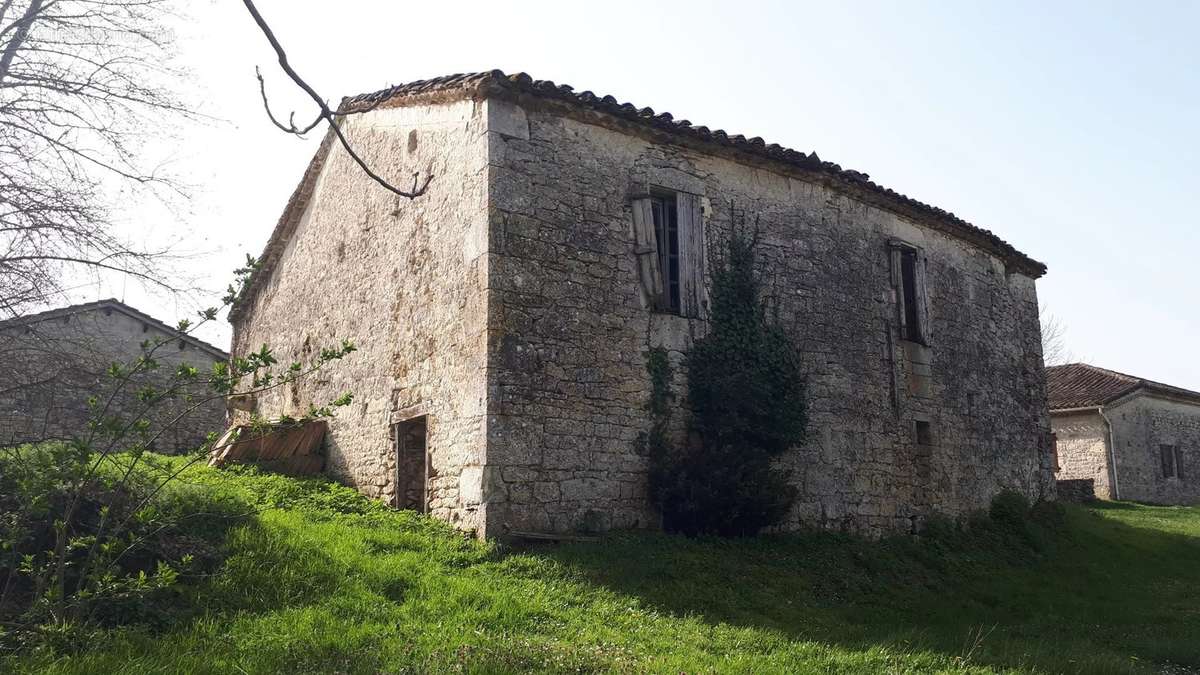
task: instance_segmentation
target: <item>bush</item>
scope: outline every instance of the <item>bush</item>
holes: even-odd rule
[[[1026,525],[1030,512],[1030,502],[1023,494],[1013,490],[1004,490],[997,494],[992,500],[989,511],[990,519],[1002,527],[1014,529],[1022,529]]]
[[[1054,530],[1060,530],[1066,527],[1067,510],[1062,503],[1055,501],[1038,500],[1031,509],[1029,517],[1032,522],[1038,523]]]
[[[139,455],[120,454],[99,458],[72,444],[47,443],[0,449],[0,581],[3,591],[0,619],[10,630],[0,635],[0,651],[39,645],[67,649],[94,627],[134,623],[159,626],[172,622],[176,605],[173,601],[180,576],[206,572],[216,567],[222,557],[221,542],[227,529],[250,513],[250,506],[227,495],[180,483],[161,490],[161,475],[187,463],[187,459],[168,460],[146,453]]]
[[[773,464],[776,458],[803,440],[806,428],[805,387],[799,356],[786,332],[767,307],[756,271],[756,239],[734,227],[726,241],[722,258],[714,262],[711,317],[708,334],[695,342],[687,361],[692,438],[682,449],[667,446],[660,417],[651,438],[651,493],[663,514],[665,529],[686,534],[751,535],[777,522],[788,512],[797,492],[789,482],[789,474]],[[663,359],[652,352],[649,364],[655,384],[650,410],[657,413],[663,408],[657,398],[663,395],[659,379],[670,376],[663,368]]]
[[[921,531],[921,535],[930,540],[943,541],[950,541],[959,534],[959,527],[955,521],[946,515],[938,513],[933,513],[926,518]]]

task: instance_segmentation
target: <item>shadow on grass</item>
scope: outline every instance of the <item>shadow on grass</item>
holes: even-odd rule
[[[1095,510],[1104,511],[1133,511],[1137,510],[1142,506],[1149,506],[1151,505],[1122,501],[1115,501],[1098,500],[1089,502],[1083,505],[1083,507]]]
[[[1162,664],[1200,666],[1200,544],[1196,537],[1150,529],[1104,514],[1148,509],[1137,505],[1106,504],[1093,507],[1069,507],[1065,526],[1041,541],[995,531],[951,533],[934,539],[898,538],[875,542],[826,533],[738,540],[697,539],[650,535],[621,535],[597,544],[576,544],[540,549],[537,553],[567,566],[594,583],[640,599],[645,605],[677,615],[699,617],[706,621],[776,631],[794,640],[817,641],[858,650],[884,645],[906,651],[931,650],[976,665],[1061,672],[1135,672]],[[1200,510],[1190,514],[1200,526]]]

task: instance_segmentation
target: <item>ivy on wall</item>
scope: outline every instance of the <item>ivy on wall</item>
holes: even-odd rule
[[[798,353],[764,296],[762,280],[756,268],[757,237],[736,226],[731,229],[712,265],[711,313],[708,334],[696,341],[686,362],[691,414],[689,440],[680,446],[671,445],[666,435],[670,416],[670,366],[663,349],[650,350],[647,361],[653,387],[649,406],[654,422],[650,437],[650,485],[652,499],[663,514],[665,529],[689,535],[749,536],[781,520],[797,496],[786,472],[775,465],[774,459],[804,440],[807,423],[805,383]]]

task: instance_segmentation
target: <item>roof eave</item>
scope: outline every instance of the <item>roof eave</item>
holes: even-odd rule
[[[91,302],[78,304],[49,310],[25,317],[19,317],[0,322],[0,329],[22,326],[35,325],[66,316],[108,308],[140,321],[149,323],[197,348],[223,360],[228,360],[229,354],[214,345],[183,332],[158,319],[114,298],[109,298]]]
[[[622,132],[651,132],[678,144],[698,146],[711,154],[733,155],[743,163],[765,163],[810,182],[819,182],[852,194],[860,200],[894,212],[918,223],[929,226],[993,254],[1005,264],[1007,270],[1036,279],[1046,275],[1047,266],[1021,252],[992,232],[974,225],[950,212],[922,202],[870,181],[868,175],[822,160],[814,153],[807,154],[764,141],[692,125],[688,120],[677,120],[669,113],[655,114],[653,110],[619,102],[611,96],[599,97],[587,91],[576,94],[571,86],[533,80],[523,72],[508,76],[499,70],[419,82],[343,99],[338,112],[428,104],[466,99],[479,100],[494,98],[512,101],[524,107],[547,106],[561,113],[586,112],[585,121],[596,123],[601,115]]]

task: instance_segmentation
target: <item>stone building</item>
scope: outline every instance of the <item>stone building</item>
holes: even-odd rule
[[[707,256],[733,221],[757,223],[762,261],[780,314],[804,356],[811,418],[809,440],[785,458],[801,496],[782,528],[835,527],[871,534],[909,530],[931,511],[957,516],[982,507],[1002,488],[1016,489],[1036,499],[1054,492],[1035,284],[1046,268],[989,232],[812,155],[719,131],[553,83],[493,71],[411,83],[343,101],[343,129],[359,153],[397,183],[433,175],[427,194],[408,202],[375,185],[329,137],[316,153],[269,240],[258,269],[231,313],[236,354],[268,341],[289,359],[345,337],[355,340],[359,351],[291,392],[264,396],[254,404],[263,416],[290,414],[344,391],[354,392],[356,405],[333,420],[327,440],[328,470],[368,494],[426,511],[483,535],[658,526],[659,519],[647,499],[648,348],[666,347],[674,364],[676,401],[687,404],[682,362],[694,338],[705,331]]]
[[[0,446],[33,441],[80,438],[88,435],[88,398],[94,396],[106,402],[111,398],[110,411],[130,421],[144,407],[137,399],[137,389],[144,385],[161,385],[179,364],[187,363],[207,372],[214,362],[228,361],[228,354],[113,298],[61,308],[0,322],[0,364],[5,376],[0,382]],[[220,432],[225,423],[225,404],[219,398],[191,410],[181,402],[156,406],[152,420],[157,426],[182,415],[155,441],[153,449],[163,452],[182,452],[197,448],[210,432]],[[162,367],[120,388],[106,372],[112,363],[131,365],[142,353],[142,342],[171,341],[154,351]]]
[[[1047,369],[1048,396],[1057,457],[1056,476],[1060,484],[1102,499],[1118,499],[1164,504],[1190,504],[1200,502],[1200,393],[1084,364],[1071,364]]]

